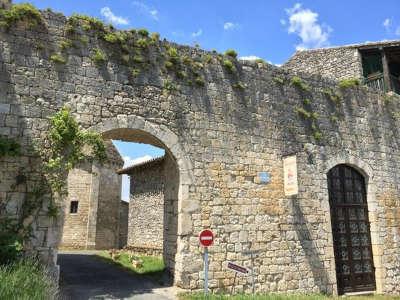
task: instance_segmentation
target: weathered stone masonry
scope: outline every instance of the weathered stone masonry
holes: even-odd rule
[[[249,257],[241,253],[248,248],[262,249],[255,262],[256,291],[321,292],[335,293],[337,288],[326,174],[335,165],[343,163],[356,167],[366,177],[377,292],[399,293],[400,271],[399,135],[398,98],[386,104],[381,95],[359,88],[344,90],[340,103],[334,104],[321,89],[337,89],[336,82],[303,73],[304,80],[311,88],[306,97],[311,100],[308,108],[319,113],[315,121],[322,134],[320,142],[313,139],[309,120],[301,117],[295,108],[303,105],[305,93],[289,83],[292,73],[266,64],[236,61],[237,75],[229,74],[213,53],[211,63],[204,63],[205,86],[191,86],[173,77],[168,78],[177,83],[179,90],[167,92],[163,84],[168,76],[156,63],[138,78],[129,80],[126,67],[111,61],[101,69],[90,60],[88,50],[72,50],[66,65],[56,66],[48,60],[63,35],[64,17],[45,12],[47,31],[33,32],[18,26],[0,34],[0,112],[1,134],[16,138],[23,145],[24,156],[16,158],[1,158],[1,198],[9,195],[15,177],[22,168],[28,179],[12,196],[7,213],[17,215],[21,203],[40,169],[40,161],[28,150],[33,140],[39,141],[47,127],[46,118],[67,104],[82,126],[103,133],[106,138],[120,138],[133,141],[146,139],[154,145],[163,146],[174,159],[166,163],[177,165],[177,175],[172,177],[177,184],[167,191],[167,249],[168,265],[174,273],[174,284],[187,289],[200,289],[203,283],[202,252],[197,235],[203,228],[211,228],[216,234],[215,244],[210,249],[210,285],[213,290],[228,289],[233,283],[234,274],[226,269],[227,260],[249,266]],[[33,224],[33,237],[28,246],[51,265],[56,263],[56,250],[61,220],[49,220],[44,207]],[[286,198],[283,192],[282,156],[297,154],[299,195]],[[199,60],[208,53],[201,50],[174,45],[179,51]],[[265,185],[256,183],[257,174],[263,171],[271,172],[271,182]],[[240,276],[236,290],[250,291],[250,280]],[[42,50],[35,48],[37,40],[49,46]],[[233,86],[238,79],[244,84],[244,90]],[[94,47],[97,42],[92,35],[88,47]]]
[[[164,185],[168,183],[168,174],[164,173],[168,171],[164,167],[164,157],[160,157],[146,162],[119,170],[118,174],[126,174],[130,176],[130,196],[129,209],[128,232],[128,237],[127,244],[128,248],[139,252],[151,254],[162,254],[163,250],[164,220]]]
[[[120,201],[121,177],[116,172],[124,163],[117,150],[113,145],[111,141],[106,142],[107,157],[106,161],[101,164],[97,162],[93,163],[83,163],[78,167],[70,171],[68,178],[68,195],[64,202],[64,222],[60,247],[65,248],[90,249],[107,249],[119,247],[119,232],[120,214],[119,209]],[[77,211],[71,214],[71,206],[73,201],[77,202]]]

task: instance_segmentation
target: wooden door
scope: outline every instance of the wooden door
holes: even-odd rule
[[[328,172],[328,179],[329,197],[333,238],[338,290],[339,295],[348,292],[372,291],[376,289],[375,278],[375,269],[373,263],[372,251],[370,233],[370,226],[368,218],[368,209],[366,195],[366,190],[364,177],[355,169],[346,165],[337,165]]]

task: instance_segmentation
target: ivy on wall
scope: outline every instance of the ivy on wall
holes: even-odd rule
[[[24,241],[32,235],[32,224],[46,201],[48,216],[56,218],[60,215],[57,203],[61,203],[67,192],[66,180],[69,171],[82,161],[104,161],[106,154],[105,146],[101,136],[97,133],[80,129],[78,124],[68,108],[64,107],[50,118],[49,127],[45,140],[38,153],[43,163],[43,168],[40,172],[42,178],[37,178],[35,186],[27,192],[18,216],[7,216],[7,213],[0,216],[0,264],[16,259],[22,254]],[[14,139],[0,137],[0,157],[21,155],[20,146]],[[16,176],[16,182],[11,187],[10,195],[16,192],[18,186],[26,182],[26,178],[22,173]],[[0,205],[0,211],[4,211],[11,199],[6,199]]]

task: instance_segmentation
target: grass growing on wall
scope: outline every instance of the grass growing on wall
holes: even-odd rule
[[[25,259],[9,264],[0,266],[0,299],[28,299],[32,300],[51,299],[56,299],[58,292],[56,283],[46,272],[44,268],[40,263],[30,259]]]

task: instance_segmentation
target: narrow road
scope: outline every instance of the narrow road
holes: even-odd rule
[[[167,300],[174,299],[174,291],[173,287],[165,287],[139,275],[133,273],[106,262],[99,258],[92,252],[60,252],[58,256],[58,263],[60,266],[60,286],[62,298],[64,300],[108,299]]]

